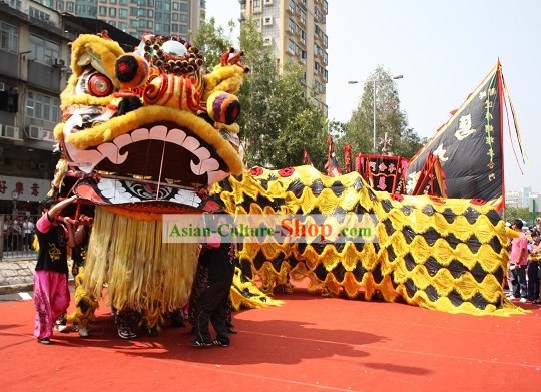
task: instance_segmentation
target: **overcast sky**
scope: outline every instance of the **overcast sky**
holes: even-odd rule
[[[516,138],[510,138],[508,126],[504,130],[504,145],[506,190],[519,190],[530,185],[533,191],[541,192],[541,152],[541,141],[539,125],[541,101],[535,94],[541,90],[541,0],[379,0],[375,1],[357,0],[329,0],[329,10],[326,29],[329,40],[329,82],[327,86],[327,103],[329,107],[329,117],[346,122],[358,104],[362,93],[362,85],[348,85],[347,80],[365,80],[379,64],[393,75],[404,75],[404,78],[396,81],[401,101],[401,109],[407,114],[409,126],[422,136],[431,136],[450,116],[450,111],[458,108],[491,70],[499,58],[503,66],[503,72],[517,116],[520,132],[528,159],[525,166],[520,159]],[[239,0],[206,0],[207,16],[213,16],[219,25],[225,26],[229,19],[237,20],[240,14]]]

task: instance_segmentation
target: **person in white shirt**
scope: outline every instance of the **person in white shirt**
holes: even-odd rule
[[[32,247],[32,238],[34,234],[35,225],[34,224],[32,220],[32,218],[26,217],[25,218],[22,224],[23,236],[23,250],[26,251],[30,250]]]

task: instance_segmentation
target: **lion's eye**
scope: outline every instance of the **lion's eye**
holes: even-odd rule
[[[112,93],[113,89],[113,86],[110,80],[105,76],[101,74],[93,74],[89,79],[87,83],[88,89],[87,89],[90,94],[100,97],[106,96]]]

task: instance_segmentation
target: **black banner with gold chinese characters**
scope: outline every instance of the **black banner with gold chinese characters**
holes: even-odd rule
[[[407,193],[412,193],[426,160],[431,152],[438,157],[445,175],[445,184],[448,198],[457,199],[481,199],[487,201],[495,200],[502,196],[503,184],[503,166],[501,110],[501,67],[499,63],[453,115],[450,119],[425,146],[411,160],[407,172]]]

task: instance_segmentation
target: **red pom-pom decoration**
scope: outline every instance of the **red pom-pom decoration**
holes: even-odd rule
[[[292,167],[285,167],[287,168],[283,168],[278,171],[279,175],[283,177],[288,177],[292,175],[294,172],[296,170]]]
[[[249,170],[250,175],[257,176],[261,175],[263,173],[263,169],[261,167],[257,166],[253,167]]]

